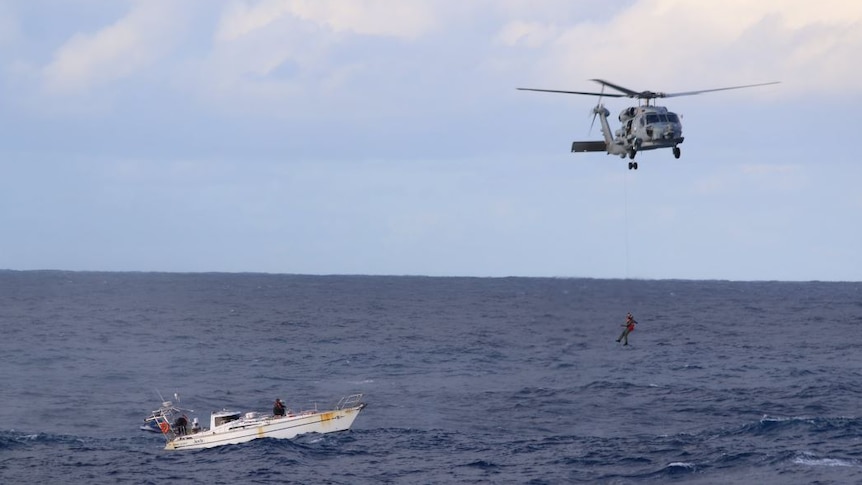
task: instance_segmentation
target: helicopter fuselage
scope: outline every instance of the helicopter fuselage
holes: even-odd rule
[[[627,108],[621,111],[618,118],[621,123],[621,127],[614,131],[610,126],[608,119],[610,112],[602,105],[598,105],[593,110],[594,115],[598,116],[602,127],[603,141],[573,142],[572,147],[572,152],[588,152],[603,151],[611,155],[618,155],[622,158],[628,157],[633,160],[637,152],[662,148],[672,148],[675,157],[679,159],[680,153],[679,145],[685,140],[682,134],[682,127],[679,116],[675,113],[668,111],[666,107],[651,105],[644,105]],[[630,168],[636,168],[636,164],[630,163]]]
[[[619,119],[622,125],[614,134],[614,140],[622,140],[627,148],[635,148],[636,151],[673,147],[683,142],[682,127],[679,117],[676,113],[668,111],[666,107],[656,106],[640,106],[626,108],[619,114]]]

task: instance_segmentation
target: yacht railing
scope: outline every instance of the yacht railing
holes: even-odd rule
[[[355,407],[361,404],[361,399],[363,394],[359,393],[343,397],[339,400],[335,407],[338,410]]]

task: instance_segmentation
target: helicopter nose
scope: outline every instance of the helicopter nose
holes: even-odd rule
[[[681,136],[681,130],[677,129],[677,127],[670,125],[672,126],[668,126],[668,128],[665,133],[665,137],[669,139],[673,139],[680,138]]]

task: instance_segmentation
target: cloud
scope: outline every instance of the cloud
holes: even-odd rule
[[[794,97],[820,90],[862,92],[862,86],[855,82],[862,70],[850,61],[862,47],[862,4],[840,1],[825,7],[798,0],[767,0],[754,4],[740,0],[691,2],[683,0],[634,0],[611,9],[590,2],[546,1],[534,8],[512,1],[451,2],[379,0],[344,2],[333,0],[230,1],[221,12],[210,54],[194,69],[199,92],[228,109],[323,115],[332,111],[395,112],[408,101],[420,112],[423,104],[441,106],[437,91],[452,99],[451,90],[511,79],[511,83],[553,88],[588,88],[587,78],[608,78],[634,89],[681,91],[780,80],[782,85],[734,92],[733,98]],[[471,101],[488,97],[493,90],[482,90]],[[416,85],[423,88],[424,97],[413,100]]]
[[[43,94],[64,95],[72,105],[111,105],[110,87],[129,80],[159,88],[216,112],[323,119],[360,113],[377,116],[411,116],[427,120],[436,109],[499,105],[501,86],[529,85],[552,88],[594,88],[586,79],[603,77],[632,88],[677,91],[777,80],[783,85],[735,92],[733,97],[793,96],[826,90],[862,93],[857,64],[849,61],[862,49],[862,3],[839,2],[824,8],[795,0],[767,0],[753,4],[739,0],[691,2],[680,0],[632,0],[609,7],[586,1],[545,0],[537,5],[511,0],[459,2],[380,0],[234,0],[173,2],[166,0],[137,0],[128,14],[105,26],[76,33],[54,50],[50,62],[36,71]],[[193,8],[201,14],[191,23],[186,11]],[[135,90],[117,90],[117,96],[133,97]],[[19,69],[18,78],[33,77],[27,69]]]
[[[126,16],[94,33],[78,33],[55,51],[52,61],[41,70],[44,91],[53,94],[76,94],[89,91],[116,81],[132,77],[151,66],[168,53],[178,35],[178,12],[170,1],[164,0],[138,1]]]
[[[399,77],[421,75],[414,68],[424,68],[416,52],[414,42],[446,27],[439,22],[443,10],[433,1],[372,0],[352,2],[323,0],[262,0],[258,1],[232,1],[225,4],[215,28],[210,51],[184,70],[183,77],[186,89],[193,91],[203,102],[219,110],[235,113],[264,113],[280,117],[316,117],[358,113],[380,113],[393,109],[403,109],[404,102],[398,98],[408,87],[392,87]],[[388,95],[390,100],[370,100]]]
[[[218,29],[217,38],[223,41],[235,40],[243,36],[266,28],[286,16],[312,23],[335,33],[350,33],[364,35],[415,38],[426,33],[436,26],[435,12],[431,2],[423,1],[405,2],[401,0],[368,0],[361,2],[346,2],[338,0],[263,0],[258,2],[235,2],[226,8]]]
[[[862,72],[856,63],[846,61],[862,50],[862,4],[855,2],[812,2],[796,0],[766,0],[753,3],[742,0],[689,2],[684,0],[640,0],[604,21],[598,22],[585,18],[562,27],[552,21],[527,23],[522,19],[513,19],[500,29],[499,38],[512,38],[511,31],[518,31],[520,38],[532,40],[527,45],[535,50],[536,61],[533,73],[535,81],[566,85],[586,79],[605,76],[614,79],[637,79],[632,88],[670,91],[707,88],[719,85],[784,80],[781,92],[794,94],[828,88],[860,92],[860,85],[856,80]],[[546,35],[553,30],[559,31],[557,36]]]
[[[6,50],[8,46],[12,46],[19,40],[21,35],[17,17],[11,6],[4,3],[0,3],[0,53]]]
[[[496,37],[497,42],[506,46],[515,46],[520,44],[529,47],[535,48],[546,44],[558,35],[558,30],[555,24],[546,24],[538,22],[528,22],[517,20],[504,25]]]
[[[751,91],[743,96],[795,95],[823,89],[862,92],[857,80],[862,69],[850,61],[862,48],[862,3],[833,1],[815,3],[798,0],[766,0],[754,3],[738,0],[690,2],[683,0],[636,0],[611,9],[586,2],[548,1],[528,8],[518,1],[437,2],[430,0],[370,0],[346,2],[335,0],[232,0],[197,4],[215,13],[216,24],[194,28],[178,20],[181,4],[164,0],[137,1],[126,16],[94,32],[79,32],[57,48],[50,63],[41,69],[42,86],[52,94],[80,94],[132,77],[155,65],[175,47],[183,34],[195,35],[199,39],[212,32],[208,53],[193,53],[185,66],[171,66],[166,78],[184,77],[201,67],[206,72],[184,88],[198,91],[205,75],[217,86],[218,95],[271,99],[288,94],[302,95],[301,85],[324,83],[337,87],[364,75],[366,66],[387,64],[391,75],[418,67],[413,62],[400,65],[379,50],[362,51],[361,38],[374,38],[395,44],[431,38],[462,38],[470,41],[452,59],[471,51],[477,66],[500,66],[500,75],[517,73],[523,81],[566,87],[597,77],[631,81],[632,88],[670,91],[707,88],[719,85],[778,80],[785,81],[781,87]],[[306,74],[289,82],[272,77],[272,73]],[[0,44],[13,30],[0,28]],[[444,65],[421,67],[444,71]]]

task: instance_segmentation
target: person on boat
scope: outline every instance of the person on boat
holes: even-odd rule
[[[194,418],[193,421],[192,430],[191,430],[193,434],[200,432],[201,428],[199,423],[198,418]]]
[[[176,434],[180,436],[187,434],[187,430],[188,418],[184,415],[177,417],[174,423],[174,429]]]
[[[273,415],[277,417],[285,416],[285,408],[284,404],[280,399],[276,399],[273,408]]]
[[[625,327],[620,336],[615,340],[620,343],[621,339],[624,343],[624,345],[628,345],[628,335],[634,330],[637,323],[629,311],[626,316],[626,320],[624,324],[620,326]]]

